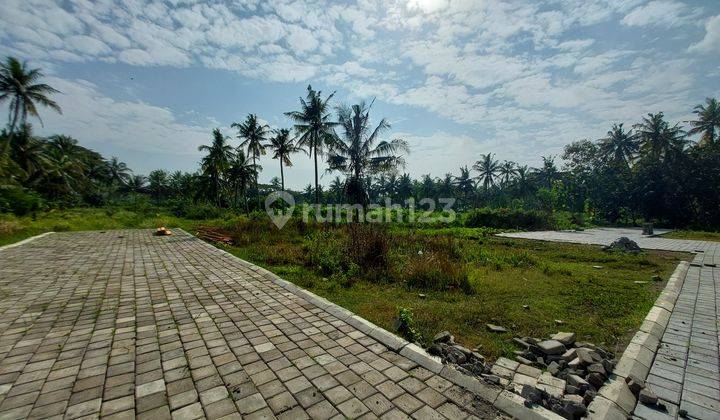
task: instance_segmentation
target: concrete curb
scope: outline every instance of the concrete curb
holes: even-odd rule
[[[413,361],[422,367],[459,386],[473,393],[491,404],[499,410],[516,418],[527,419],[560,419],[564,418],[540,406],[526,407],[524,398],[494,385],[488,384],[475,378],[464,374],[450,366],[442,364],[438,358],[430,355],[423,349],[415,344],[411,343],[357,315],[309,291],[305,290],[267,270],[244,260],[230,253],[207,242],[201,241],[211,248],[222,252],[239,261],[246,267],[256,272],[287,291],[305,300],[350,325],[381,343],[391,350]],[[193,237],[190,233],[178,227],[181,231]]]
[[[609,381],[599,390],[598,395],[588,407],[588,419],[626,419],[630,417],[635,408],[637,401],[625,382],[625,378],[632,375],[642,380],[646,379],[652,365],[661,340],[685,280],[690,263],[681,260],[658,298],[622,355],[611,375]]]
[[[32,241],[36,240],[54,233],[56,233],[52,231],[48,232],[33,236],[17,242],[0,247],[0,251],[1,251],[19,246],[23,245]]]

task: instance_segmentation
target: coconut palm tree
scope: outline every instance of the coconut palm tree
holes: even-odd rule
[[[655,114],[649,113],[647,117],[643,117],[642,122],[634,126],[642,149],[656,160],[662,160],[670,151],[683,149],[686,143],[683,130],[677,124],[670,126],[668,122],[664,120],[664,115],[661,111]]]
[[[412,196],[413,190],[413,184],[409,174],[405,173],[399,177],[397,183],[395,191],[398,200],[404,202]]]
[[[345,182],[338,176],[336,176],[331,183],[329,189],[330,194],[332,198],[335,203],[341,203],[345,195]]]
[[[301,110],[287,112],[284,114],[296,123],[294,127],[297,133],[297,145],[303,147],[307,147],[309,154],[314,159],[315,179],[315,204],[319,204],[320,198],[320,189],[318,181],[318,154],[322,155],[325,147],[333,142],[336,136],[335,135],[333,129],[338,123],[331,121],[331,116],[329,103],[334,95],[334,92],[323,100],[321,91],[314,91],[310,85],[307,86],[307,99],[300,98]]]
[[[7,130],[3,129],[0,135],[0,184],[15,184],[24,177],[24,173],[18,164],[13,159],[11,153],[11,142],[12,140]]]
[[[131,192],[137,194],[144,192],[146,183],[147,183],[147,178],[143,175],[137,174],[132,176],[131,176],[125,186],[126,189]]]
[[[153,197],[158,200],[164,196],[168,188],[168,173],[164,170],[158,169],[150,172],[147,178],[149,185],[148,189]]]
[[[45,83],[38,83],[44,75],[39,69],[29,69],[26,62],[21,62],[13,57],[7,57],[5,62],[0,64],[0,103],[10,99],[8,110],[9,132],[11,137],[16,127],[25,123],[28,115],[38,118],[42,124],[36,105],[41,105],[62,113],[61,107],[48,96],[60,92]]]
[[[69,155],[74,155],[78,150],[78,141],[70,136],[64,135],[55,135],[50,137],[49,138],[49,143],[61,152],[61,153]]]
[[[238,138],[243,140],[238,148],[246,148],[248,155],[252,157],[253,165],[260,156],[266,154],[266,143],[269,126],[265,124],[261,124],[255,114],[249,114],[244,123],[233,123],[231,126],[238,129]],[[258,204],[260,203],[260,197],[257,176],[256,172],[254,181]]]
[[[218,128],[213,131],[213,141],[211,145],[202,145],[197,149],[208,153],[201,159],[201,168],[204,179],[204,184],[207,190],[204,194],[215,200],[216,203],[219,207],[223,201],[221,196],[224,180],[224,175],[230,166],[230,162],[234,155],[232,148],[227,142],[227,137],[222,134]]]
[[[342,128],[342,137],[337,137],[333,143],[328,156],[328,171],[338,171],[346,174],[348,178],[346,185],[348,196],[357,203],[365,205],[368,201],[367,192],[363,181],[365,176],[391,170],[404,165],[404,160],[400,154],[410,152],[407,142],[401,139],[395,139],[388,141],[380,140],[381,136],[391,128],[389,122],[383,117],[374,129],[370,125],[370,111],[372,103],[368,106],[362,102],[351,107],[345,106],[338,107],[338,116],[339,124]]]
[[[44,170],[37,182],[41,184],[40,189],[45,190],[48,195],[54,197],[58,197],[64,195],[75,195],[82,192],[83,183],[86,179],[84,166],[74,155],[66,152],[62,148],[52,147],[48,152],[49,163]]]
[[[460,167],[460,175],[454,178],[454,184],[455,188],[463,197],[464,204],[467,206],[467,204],[470,200],[469,199],[470,195],[475,192],[475,184],[470,174],[470,171],[467,166]]]
[[[450,173],[446,173],[444,177],[439,184],[439,190],[441,194],[444,198],[450,198],[454,193],[454,184],[453,175]]]
[[[119,161],[117,157],[113,156],[107,163],[109,178],[111,182],[116,184],[121,185],[125,184],[130,178],[131,171],[124,162]]]
[[[699,145],[706,145],[715,143],[720,137],[720,105],[716,98],[706,98],[706,105],[699,104],[695,107],[693,112],[698,116],[696,120],[686,121],[693,127],[688,131],[688,135],[702,134]]]
[[[295,144],[294,140],[290,138],[290,131],[287,129],[274,130],[274,135],[270,140],[269,146],[273,152],[273,159],[277,159],[280,161],[281,177],[281,188],[284,192],[284,173],[283,166],[292,166],[292,162],[290,159],[290,154],[303,150]]]
[[[499,165],[498,170],[498,174],[500,177],[502,184],[504,185],[508,184],[511,179],[516,175],[517,171],[515,162],[505,160],[502,164]]]
[[[639,148],[637,138],[631,130],[625,131],[622,123],[618,124],[614,124],[611,129],[607,133],[607,137],[598,140],[601,155],[605,161],[618,163],[628,167],[635,157]]]
[[[530,185],[529,179],[530,171],[527,165],[523,165],[518,167],[516,171],[516,176],[514,180],[514,184],[517,189],[518,193],[523,197],[528,193]]]
[[[249,210],[247,196],[247,188],[256,177],[261,168],[256,164],[245,154],[243,150],[238,150],[231,162],[227,174],[228,181],[232,187],[234,192],[234,197],[233,201],[237,206],[237,201],[240,194],[242,194],[244,201],[246,214]]]
[[[535,169],[535,173],[540,181],[548,188],[552,187],[553,182],[558,178],[558,170],[553,156],[542,156],[543,163],[542,167]]]
[[[32,128],[30,124],[22,123],[16,133],[10,133],[9,148],[9,155],[22,172],[21,179],[22,183],[31,183],[38,178],[42,177],[46,168],[50,167],[50,160],[43,142],[33,136],[32,132]]]
[[[497,160],[493,160],[493,154],[487,153],[489,154],[481,155],[481,159],[476,162],[473,166],[473,169],[479,172],[478,179],[483,185],[484,191],[495,185],[495,180],[500,170],[500,166]]]

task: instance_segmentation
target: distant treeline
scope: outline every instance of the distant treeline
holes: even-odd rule
[[[118,202],[135,203],[144,197],[176,207],[200,206],[203,212],[214,213],[213,208],[247,213],[260,208],[263,198],[272,191],[284,190],[284,173],[292,164],[294,154],[303,153],[315,162],[314,182],[295,194],[296,200],[319,203],[384,203],[385,197],[400,205],[410,198],[456,198],[456,211],[483,208],[506,209],[499,213],[474,212],[474,223],[502,215],[534,227],[537,214],[570,213],[579,221],[632,224],[650,220],[663,225],[720,229],[720,106],[714,97],[695,107],[693,120],[671,125],[662,112],[647,115],[630,128],[615,123],[602,139],[576,141],[566,146],[562,157],[544,156],[538,169],[498,160],[490,153],[481,156],[471,168],[464,167],[438,178],[427,174],[416,180],[402,171],[408,147],[403,139],[381,139],[391,126],[384,118],[371,125],[370,112],[373,104],[331,105],[334,93],[325,97],[308,85],[306,97],[300,99],[299,110],[284,113],[294,124],[291,128],[272,130],[253,114],[231,127],[237,130],[237,145],[218,129],[213,131],[210,144],[199,147],[204,154],[196,173],[155,171],[146,175],[135,174],[115,157],[108,159],[78,144],[76,140],[64,134],[43,138],[33,135],[27,116],[38,116],[37,104],[61,111],[49,96],[57,91],[39,81],[43,73],[9,57],[0,67],[0,101],[10,100],[8,127],[0,133],[0,211],[22,214],[56,206],[104,205]],[[268,184],[258,184],[258,175],[262,170],[256,159],[269,152],[279,163],[278,175]],[[318,183],[318,160],[327,162],[328,172],[337,174],[326,189]]]

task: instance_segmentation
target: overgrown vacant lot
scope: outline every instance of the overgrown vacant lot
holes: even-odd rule
[[[470,347],[480,346],[483,355],[495,357],[512,352],[511,338],[516,335],[541,337],[559,330],[575,331],[580,339],[602,344],[611,349],[622,349],[641,322],[664,284],[651,281],[652,275],[660,275],[664,281],[669,277],[679,260],[689,258],[681,253],[650,252],[639,255],[627,255],[602,252],[599,247],[506,239],[492,236],[484,229],[457,228],[438,230],[415,230],[397,227],[388,233],[389,272],[382,274],[361,268],[356,273],[352,267],[343,273],[328,271],[318,259],[342,233],[342,229],[330,229],[331,234],[314,232],[300,234],[293,226],[280,232],[256,228],[230,231],[237,245],[225,247],[231,253],[269,269],[282,277],[333,301],[392,331],[400,307],[412,309],[416,326],[426,339],[444,329],[452,331],[460,342]],[[441,287],[433,287],[431,279],[422,287],[408,287],[420,282],[409,273],[421,278],[422,270],[441,279]],[[510,330],[505,335],[486,331],[486,323],[498,324]],[[467,275],[467,286],[462,283],[462,272]],[[423,264],[427,254],[437,255]],[[349,241],[357,247],[362,239]],[[556,326],[555,320],[564,321],[561,327]],[[345,252],[352,252],[352,244]]]
[[[607,253],[593,246],[539,242],[494,237],[490,229],[474,228],[416,229],[410,226],[392,225],[388,227],[307,225],[293,219],[280,232],[265,219],[253,220],[240,217],[196,221],[177,218],[160,213],[102,209],[80,209],[39,215],[35,218],[0,217],[0,244],[9,243],[47,230],[84,230],[134,227],[151,228],[161,225],[182,227],[194,234],[198,226],[209,226],[233,238],[234,246],[221,246],[235,255],[269,269],[282,277],[333,301],[392,331],[400,308],[412,309],[416,329],[427,339],[443,328],[452,331],[458,341],[469,347],[481,346],[482,353],[493,358],[513,351],[511,339],[515,335],[541,337],[558,330],[575,331],[580,339],[602,344],[611,349],[621,349],[641,322],[664,284],[651,281],[653,274],[667,279],[679,260],[690,257],[679,253],[651,252],[635,255]],[[510,330],[505,335],[486,332],[486,323],[498,324]],[[555,319],[565,322],[556,327]]]

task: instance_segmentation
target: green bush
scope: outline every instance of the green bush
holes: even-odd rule
[[[438,252],[429,251],[418,254],[410,259],[403,265],[401,276],[408,288],[444,291],[444,290],[459,289],[468,294],[474,294],[474,287],[469,283],[468,274],[463,264],[453,260],[446,254]]]
[[[555,225],[555,220],[550,214],[532,210],[509,209],[503,208],[499,209],[485,208],[480,208],[466,212],[463,217],[465,227],[487,227],[507,229],[539,230],[546,229],[552,229]]]
[[[424,344],[424,338],[422,334],[415,325],[412,309],[399,307],[398,310],[398,317],[396,321],[396,330],[406,339],[411,342],[420,344]]]
[[[331,275],[345,272],[347,267],[345,251],[343,242],[338,235],[331,231],[316,231],[308,237],[307,248],[309,261],[312,266],[319,268],[324,275]]]
[[[13,186],[5,185],[0,187],[0,213],[11,213],[20,216],[41,210],[44,206],[44,202],[42,198],[34,192],[18,186]]]

